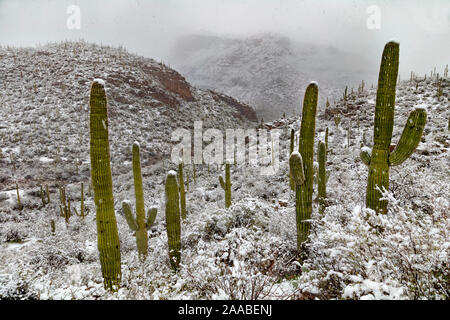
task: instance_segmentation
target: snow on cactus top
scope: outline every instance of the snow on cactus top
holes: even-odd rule
[[[103,79],[97,78],[92,81],[95,83],[97,83],[103,86],[104,88],[105,86],[105,81]]]
[[[170,170],[167,175],[168,177],[171,176],[176,176],[177,175],[176,171],[172,170]]]

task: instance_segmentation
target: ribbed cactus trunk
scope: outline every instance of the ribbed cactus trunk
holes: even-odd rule
[[[180,206],[182,219],[185,220],[186,218],[187,213],[186,206],[186,197],[184,185],[183,166],[183,162],[180,162],[179,164],[178,179],[179,186],[180,200]]]
[[[318,160],[319,164],[318,175],[318,193],[319,207],[319,211],[322,215],[324,213],[326,205],[326,148],[325,144],[321,140],[318,145]]]
[[[296,183],[296,210],[297,232],[297,244],[299,251],[301,248],[301,244],[307,240],[310,228],[310,224],[307,220],[311,219],[312,209],[313,183],[313,166],[314,148],[315,126],[315,120],[317,111],[318,93],[318,88],[317,84],[313,82],[307,87],[303,104],[301,128],[300,128],[299,151],[302,161],[302,167],[304,178],[304,182],[300,184]]]
[[[137,247],[139,255],[142,259],[145,259],[148,253],[148,238],[145,217],[145,208],[143,186],[141,169],[140,156],[140,148],[139,143],[135,142],[132,148],[132,159],[133,169],[134,185],[136,204],[136,225],[137,223],[136,239]]]
[[[91,88],[90,101],[90,144],[91,176],[94,192],[94,199],[96,207],[96,219],[97,225],[98,247],[100,255],[100,259],[105,288],[110,290],[114,290],[119,286],[121,278],[120,245],[114,209],[114,201],[112,187],[112,178],[110,164],[110,158],[107,109],[107,101],[104,86],[101,81],[94,81]]]
[[[399,58],[399,44],[395,42],[388,42],[384,48],[379,75],[374,122],[374,145],[371,154],[366,151],[361,151],[361,158],[363,162],[369,166],[369,174],[366,195],[366,206],[374,210],[379,213],[387,213],[388,200],[381,200],[382,195],[378,189],[383,190],[389,190],[389,167],[392,165],[399,165],[409,157],[416,148],[420,141],[426,121],[426,112],[422,109],[417,109],[411,113],[396,149],[390,154],[390,150],[394,121],[394,114],[397,78],[398,74]]]
[[[169,254],[169,258],[172,269],[176,271],[179,267],[181,256],[180,252],[181,248],[181,239],[180,241],[181,232],[180,215],[178,186],[176,176],[176,172],[170,171],[167,176],[166,180],[165,189],[166,202],[165,206],[166,212],[166,227],[168,240]]]

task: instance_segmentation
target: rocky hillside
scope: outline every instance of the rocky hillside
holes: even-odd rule
[[[190,82],[202,87],[218,90],[250,103],[257,109],[258,116],[266,121],[279,118],[284,114],[291,115],[298,111],[299,99],[308,83],[313,80],[319,82],[321,92],[319,104],[323,107],[327,98],[331,101],[340,99],[346,85],[357,88],[363,79],[368,83],[375,82],[376,68],[361,57],[330,47],[295,42],[286,37],[270,34],[263,34],[246,38],[233,38],[193,35],[180,38],[174,48],[172,56],[169,60]]]
[[[0,135],[1,139],[0,160],[0,190],[12,189],[16,181],[24,188],[46,182],[53,186],[58,182],[73,182],[89,178],[89,90],[93,78],[102,78],[106,82],[109,111],[113,174],[119,174],[125,170],[124,164],[131,159],[130,149],[133,141],[140,141],[143,150],[142,159],[144,167],[157,163],[170,154],[170,136],[175,127],[192,128],[194,120],[204,120],[204,127],[224,128],[253,126],[252,121],[257,121],[254,109],[230,97],[208,90],[200,90],[190,85],[180,74],[161,63],[126,52],[123,48],[112,48],[80,42],[68,42],[59,44],[51,44],[36,48],[0,48]]]

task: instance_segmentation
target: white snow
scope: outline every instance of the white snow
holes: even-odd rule
[[[97,78],[92,81],[95,83],[97,83],[103,86],[104,88],[105,86],[105,81],[103,79]]]

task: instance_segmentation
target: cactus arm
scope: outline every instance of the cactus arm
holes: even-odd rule
[[[362,148],[360,154],[360,158],[365,165],[369,166],[371,161],[371,155],[370,151],[365,148]]]
[[[298,186],[302,185],[305,181],[305,177],[303,167],[303,163],[302,158],[300,153],[296,152],[292,153],[289,160],[290,172],[291,176],[294,181],[295,185]]]
[[[132,231],[136,231],[139,229],[136,221],[133,215],[132,209],[129,201],[123,201],[122,204],[124,215],[128,225]]]
[[[426,110],[419,108],[411,112],[406,123],[400,139],[398,144],[393,152],[389,156],[389,164],[393,166],[399,165],[403,163],[406,159],[410,157],[417,147],[420,142],[426,122],[427,117]]]
[[[181,234],[180,215],[179,204],[179,196],[176,175],[176,171],[170,171],[167,176],[165,186],[166,203],[165,207],[167,238],[168,236],[169,258],[171,266],[174,271],[178,270],[181,256],[180,254],[181,246],[181,242],[180,238]]]
[[[149,209],[147,213],[147,217],[146,228],[148,231],[154,223],[157,215],[157,208],[155,207],[150,209]]]
[[[222,176],[219,176],[219,181],[220,185],[224,191],[225,190],[226,190],[225,184]]]
[[[119,286],[121,278],[120,245],[116,219],[115,215],[110,160],[107,108],[107,103],[105,90],[103,81],[99,80],[95,80],[92,84],[90,98],[90,149],[91,171],[91,179],[94,191],[94,200],[96,207],[96,214],[98,245],[100,256],[101,267],[105,288],[114,291]]]

